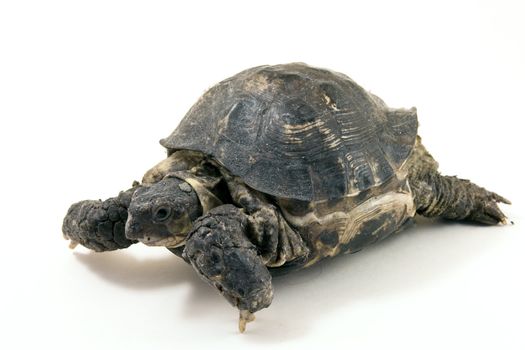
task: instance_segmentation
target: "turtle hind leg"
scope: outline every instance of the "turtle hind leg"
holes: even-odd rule
[[[506,223],[506,217],[498,207],[498,203],[510,204],[510,201],[495,193],[487,190],[469,181],[452,176],[442,176],[438,170],[438,164],[427,151],[418,137],[413,154],[407,161],[408,175],[418,214],[429,217],[440,217],[453,220],[467,220],[489,225],[494,225],[500,223]]]
[[[418,214],[430,217],[440,217],[453,220],[467,220],[489,225],[493,225],[501,223],[506,224],[506,217],[500,209],[497,203],[501,203],[510,204],[510,201],[493,192],[491,192],[469,181],[452,176],[443,176],[436,172],[429,172],[416,181],[412,185]]]

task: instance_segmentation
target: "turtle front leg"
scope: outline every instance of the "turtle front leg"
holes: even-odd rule
[[[271,304],[273,293],[270,274],[255,246],[247,237],[248,224],[248,216],[240,209],[232,205],[222,205],[212,210],[195,222],[193,230],[189,233],[183,256],[187,259],[202,278],[217,289],[231,304],[240,310],[239,329],[241,333],[245,331],[246,323],[254,320],[254,312],[267,307]]]
[[[70,240],[70,248],[75,248],[79,243],[89,249],[99,252],[126,248],[138,241],[127,239],[125,236],[125,226],[128,214],[127,210],[133,194],[137,187],[137,185],[126,191],[121,192],[117,197],[111,198],[104,201],[86,200],[71,205],[63,221],[62,231],[64,238]]]

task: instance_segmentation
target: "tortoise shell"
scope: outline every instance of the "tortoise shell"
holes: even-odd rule
[[[246,70],[213,86],[193,106],[170,136],[161,140],[161,144],[171,153],[180,149],[200,151],[211,156],[235,175],[241,177],[247,185],[257,190],[274,196],[308,201],[332,199],[355,195],[372,187],[380,185],[395,175],[410,154],[415,142],[417,131],[417,118],[415,109],[390,109],[377,97],[367,92],[347,76],[333,71],[311,67],[301,63],[270,66],[260,66]]]

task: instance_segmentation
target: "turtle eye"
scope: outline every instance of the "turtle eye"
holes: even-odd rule
[[[171,213],[171,209],[172,208],[168,207],[160,206],[162,207],[157,208],[155,212],[154,217],[155,221],[160,222],[167,220],[170,217]]]

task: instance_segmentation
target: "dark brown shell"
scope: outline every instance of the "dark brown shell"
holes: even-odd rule
[[[271,195],[302,200],[316,200],[333,199],[355,194],[383,183],[395,174],[408,157],[414,145],[417,132],[417,118],[415,109],[390,109],[377,97],[367,92],[348,77],[342,74],[297,63],[272,66],[262,66],[249,69],[219,83],[206,92],[189,111],[172,134],[160,142],[171,152],[178,149],[196,150],[210,155],[235,175],[239,176],[252,188]]]

